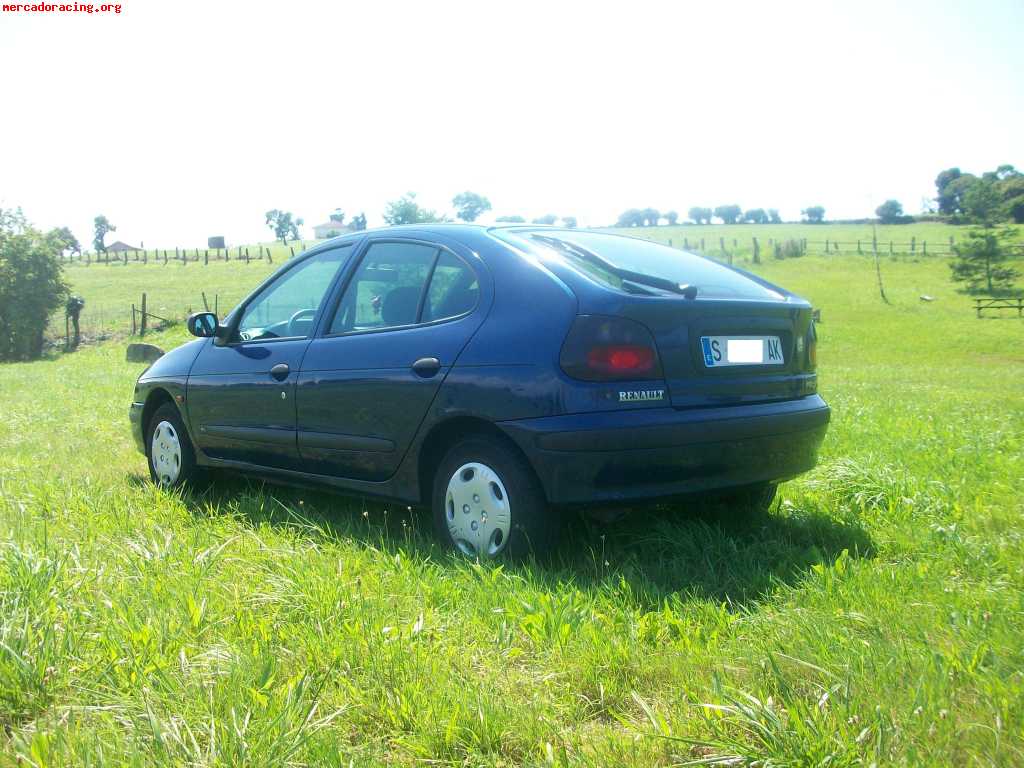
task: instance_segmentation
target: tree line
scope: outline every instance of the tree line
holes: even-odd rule
[[[711,224],[715,218],[724,224],[748,223],[755,224],[781,224],[782,220],[778,208],[752,208],[744,210],[741,206],[734,204],[725,204],[713,208],[709,207],[693,206],[687,212],[687,222],[694,224]],[[679,214],[674,210],[662,212],[655,208],[630,208],[620,214],[614,226],[624,228],[657,226],[664,222],[672,227],[679,222]],[[811,223],[822,223],[825,219],[825,207],[814,205],[803,209],[801,213],[805,221]]]

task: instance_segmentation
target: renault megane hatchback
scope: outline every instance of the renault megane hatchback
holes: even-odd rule
[[[816,392],[816,335],[808,302],[753,275],[680,250],[617,234],[530,226],[422,225],[356,233],[328,241],[289,261],[221,321],[210,312],[190,316],[187,326],[198,339],[167,353],[138,378],[130,413],[134,436],[156,482],[173,487],[192,481],[204,468],[227,468],[284,480],[311,482],[430,508],[440,537],[467,554],[484,557],[547,550],[559,534],[559,510],[576,505],[616,504],[711,491],[747,508],[771,504],[777,483],[812,468],[829,419],[829,409]]]

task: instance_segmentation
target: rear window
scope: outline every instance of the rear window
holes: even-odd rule
[[[698,297],[775,300],[783,298],[780,294],[749,278],[711,260],[690,253],[636,238],[595,232],[555,230],[512,230],[508,234],[512,237],[528,241],[533,248],[543,249],[570,263],[572,267],[599,283],[623,291],[623,280],[614,271],[574,253],[581,249],[594,255],[614,268],[669,281],[675,284],[697,286]],[[545,240],[557,240],[570,247],[563,249]]]

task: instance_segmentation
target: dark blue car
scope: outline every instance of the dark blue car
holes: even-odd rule
[[[683,251],[624,236],[580,230],[524,226],[421,225],[350,234],[321,244],[284,265],[220,322],[209,312],[191,316],[188,329],[201,338],[167,353],[139,377],[131,410],[132,429],[156,482],[173,487],[193,480],[205,468],[233,469],[283,480],[309,482],[430,507],[440,536],[467,554],[489,556],[547,550],[559,534],[560,509],[580,505],[614,505],[710,491],[749,508],[770,505],[777,483],[813,467],[830,412],[816,392],[816,335],[808,302],[757,277]]]

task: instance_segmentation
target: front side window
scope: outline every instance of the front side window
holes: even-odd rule
[[[312,332],[314,319],[323,300],[341,269],[351,254],[352,247],[348,245],[315,254],[289,270],[265,288],[246,306],[238,326],[238,338],[243,341],[250,341],[280,338],[307,338]]]
[[[382,329],[411,325],[418,322],[421,302],[426,284],[438,253],[437,247],[414,243],[383,242],[371,245],[346,289],[328,333],[333,334]]]

